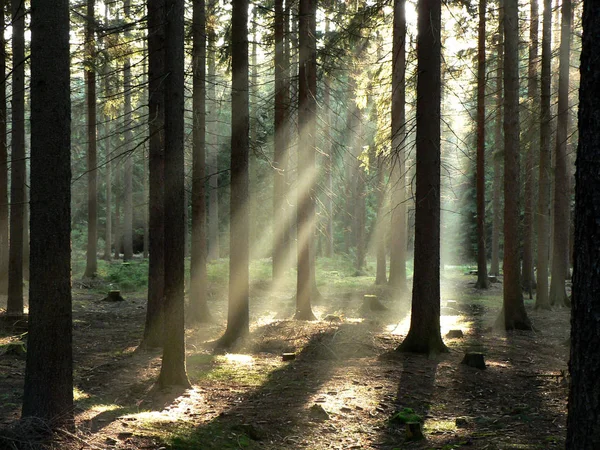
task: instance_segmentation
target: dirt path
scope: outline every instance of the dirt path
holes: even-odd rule
[[[132,449],[293,449],[297,448],[318,449],[449,449],[465,447],[480,449],[547,449],[564,447],[567,393],[566,367],[569,311],[536,312],[527,301],[528,312],[539,331],[534,333],[499,333],[488,330],[499,312],[501,285],[484,294],[473,290],[471,277],[450,277],[444,282],[442,332],[458,327],[466,334],[461,339],[446,339],[451,353],[432,358],[393,352],[408,329],[408,302],[388,299],[383,291],[377,292],[388,310],[377,312],[365,310],[361,296],[374,290],[323,289],[323,300],[314,308],[317,316],[328,320],[304,323],[278,318],[291,316],[293,305],[286,292],[267,292],[268,286],[257,286],[252,294],[253,327],[250,339],[232,355],[212,355],[210,342],[222,333],[222,324],[187,329],[188,372],[194,388],[185,392],[159,392],[153,384],[160,368],[160,352],[135,352],[141,336],[144,316],[144,298],[140,296],[117,304],[101,302],[101,296],[77,290],[74,309],[75,371],[78,436],[73,448]],[[18,417],[24,367],[23,358],[0,355],[0,422],[6,424]],[[423,419],[424,441],[407,442],[405,428],[389,419],[409,407]],[[466,350],[484,352],[488,369],[480,370],[460,364]],[[225,316],[225,302],[216,295],[210,306],[218,320]],[[296,360],[283,363],[281,353],[296,352]],[[4,342],[14,338],[4,335]]]

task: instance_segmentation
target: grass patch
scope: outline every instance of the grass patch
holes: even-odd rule
[[[197,354],[190,356],[187,360],[187,364],[188,374],[191,380],[195,383],[206,381],[224,382],[254,386],[258,386],[264,383],[267,379],[270,371],[263,366],[256,365],[252,357],[245,355],[235,355],[231,354],[214,356],[205,354]]]

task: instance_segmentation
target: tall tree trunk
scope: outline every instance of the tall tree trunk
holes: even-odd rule
[[[285,231],[289,226],[289,217],[287,216],[286,199],[287,141],[287,105],[289,101],[289,90],[286,75],[288,70],[284,47],[285,27],[284,0],[275,0],[275,73],[274,154],[273,163],[274,167],[273,196],[273,228],[272,232],[274,237],[272,274],[274,279],[278,279],[282,277],[287,267],[289,243],[285,240],[287,235]]]
[[[6,66],[7,59],[6,44],[4,33],[0,33],[0,141],[0,293],[5,294],[7,291],[8,256],[9,252],[8,201],[8,163],[7,140],[7,129]],[[4,30],[5,22],[5,18],[6,4],[5,0],[0,0],[0,11],[2,15],[2,25]]]
[[[8,287],[7,314],[23,315],[23,256],[26,162],[25,153],[25,87],[24,83],[25,65],[25,15],[24,2],[20,0],[13,0],[11,4],[13,36],[12,43],[13,60],[12,83],[12,120],[11,143],[11,189],[10,220],[9,273]]]
[[[502,173],[501,166],[503,155],[502,123],[503,109],[503,89],[502,84],[503,80],[504,28],[504,0],[499,0],[498,24],[497,45],[496,44],[497,51],[496,84],[495,88],[496,92],[496,105],[494,141],[495,149],[493,153],[493,187],[492,204],[493,208],[492,241],[490,274],[497,276],[500,274],[500,232],[502,225],[502,212],[501,205],[502,183]]]
[[[549,309],[548,282],[549,243],[550,237],[549,227],[550,207],[551,135],[551,50],[552,23],[551,0],[544,0],[542,47],[541,78],[540,134],[539,184],[537,226],[538,243],[537,252],[537,271],[536,308]]]
[[[232,31],[231,35],[232,55],[232,120],[231,153],[230,223],[229,296],[227,329],[217,345],[223,348],[228,348],[239,338],[249,334],[249,225],[248,196],[249,128],[249,105],[248,16],[249,0],[232,0]]]
[[[164,184],[165,180],[164,165],[164,153],[165,149],[164,132],[164,89],[165,69],[164,65],[165,49],[165,0],[148,0],[147,4],[148,22],[148,68],[149,92],[148,99],[149,121],[149,175],[150,179],[149,194],[149,262],[148,295],[144,334],[141,346],[149,348],[159,347],[163,344],[164,324],[164,253],[165,249],[164,236]]]
[[[210,314],[208,308],[206,294],[207,266],[206,223],[206,192],[205,188],[206,160],[206,52],[206,13],[204,0],[195,0],[193,4],[193,21],[192,26],[193,48],[193,159],[192,182],[192,238],[190,275],[190,316],[193,321],[210,321]]]
[[[407,289],[406,268],[406,243],[407,237],[406,214],[406,190],[405,161],[406,155],[405,96],[406,88],[405,84],[406,56],[405,48],[406,30],[405,0],[395,0],[394,7],[394,17],[392,63],[392,103],[391,120],[392,144],[391,189],[391,230],[390,265],[389,284],[402,294]],[[433,3],[420,5],[427,9],[434,7]]]
[[[531,299],[533,296],[533,290],[536,284],[535,279],[533,261],[534,237],[534,194],[535,176],[534,167],[538,144],[536,130],[537,119],[535,109],[539,102],[538,95],[537,69],[538,51],[538,5],[537,0],[531,0],[530,21],[530,38],[528,72],[528,96],[532,110],[528,117],[530,123],[527,135],[527,147],[525,171],[525,199],[524,222],[523,255],[522,284],[524,290],[529,293]]]
[[[375,232],[377,265],[376,263],[376,277],[375,284],[378,285],[386,284],[387,280],[386,241],[385,212],[384,208],[386,188],[385,179],[385,163],[383,154],[376,155],[377,165],[377,185],[376,189],[377,205],[377,222]]]
[[[408,335],[398,348],[399,351],[432,354],[449,351],[441,339],[440,321],[440,175],[441,155],[440,151],[441,89],[441,0],[419,0],[417,7],[418,18],[417,23],[418,32],[417,39],[417,126],[416,149],[417,153],[416,172],[415,248],[411,322]]]
[[[71,295],[71,225],[69,219],[71,215],[70,96],[69,2],[65,0],[32,0],[31,27],[31,272],[29,299],[29,327],[22,416],[43,419],[54,426],[69,425],[73,419],[72,330]]]
[[[126,261],[133,259],[133,189],[132,185],[133,173],[133,157],[130,151],[132,147],[133,134],[132,131],[133,124],[132,119],[132,110],[131,93],[132,89],[131,76],[131,62],[128,56],[124,59],[123,68],[124,108],[124,136],[126,156],[125,156],[124,179],[124,206],[123,241],[123,259]],[[130,0],[124,0],[124,13],[126,22],[130,20]],[[125,32],[125,39],[127,40],[129,36],[129,32]]]
[[[27,170],[25,173],[24,206],[23,215],[24,218],[23,223],[24,227],[23,234],[23,276],[24,280],[29,280],[29,273],[30,251],[29,246],[30,242],[29,233],[29,220],[30,214],[29,203],[29,190],[27,186]],[[26,153],[26,159],[28,157]]]
[[[114,195],[115,201],[115,216],[114,239],[114,259],[121,259],[122,236],[121,215],[121,207],[122,187],[121,176],[122,170],[120,164],[116,163],[114,167],[115,171],[115,191]]]
[[[324,74],[323,98],[324,122],[324,139],[325,145],[324,166],[324,172],[325,178],[324,183],[325,194],[323,202],[324,203],[325,225],[325,247],[324,252],[326,257],[333,257],[334,253],[333,204],[332,197],[334,196],[333,191],[333,159],[334,161],[332,134],[331,131],[332,124],[331,101],[331,86],[332,78],[330,74]],[[327,36],[330,31],[330,20],[326,15],[325,20],[325,33]]]
[[[567,168],[567,139],[569,104],[568,100],[569,88],[570,42],[572,15],[571,0],[563,0],[561,11],[562,16],[561,27],[560,59],[558,97],[558,110],[555,159],[554,208],[554,223],[552,267],[549,301],[553,305],[570,305],[566,292],[565,281],[567,269],[566,264],[568,256],[569,220],[569,187]]]
[[[105,244],[103,260],[110,261],[112,258],[112,223],[112,164],[111,137],[110,116],[104,115],[104,129],[105,163],[106,164],[105,179],[106,211]],[[104,78],[103,89],[105,97],[108,97],[110,88],[108,79],[109,67],[107,62],[103,68],[103,76]],[[108,8],[105,4],[105,13],[104,15],[105,21],[108,25]],[[105,43],[105,48],[107,47],[108,43]]]
[[[503,309],[499,318],[499,323],[506,329],[518,329],[527,330],[531,329],[531,324],[525,310],[521,288],[520,277],[519,251],[520,247],[519,224],[519,197],[520,193],[519,158],[520,133],[519,118],[519,85],[518,52],[519,29],[518,24],[518,0],[505,0],[505,16],[504,25],[505,35],[504,64],[504,88],[505,92],[504,111],[504,196],[505,203],[504,218],[504,249],[503,270],[504,274],[503,291]]]
[[[478,263],[476,287],[480,289],[488,289],[489,283],[487,269],[487,258],[485,232],[485,99],[486,65],[485,57],[486,23],[486,0],[479,0],[478,52],[478,71],[477,94],[477,172],[476,178],[477,196],[477,261]]]
[[[148,208],[144,208],[143,217],[144,226],[143,235],[143,258],[146,259],[149,257],[149,223]],[[143,168],[143,203],[146,203],[148,200],[148,162],[146,158],[146,153],[145,148],[142,154],[142,161],[141,161]]]
[[[208,212],[208,260],[214,260],[220,258],[219,229],[218,164],[218,146],[217,137],[218,111],[216,99],[216,70],[215,57],[217,36],[214,26],[215,20],[211,19],[207,24],[207,69],[208,73],[206,90],[207,100],[207,127],[206,144],[208,160],[209,207]],[[207,14],[212,18],[215,14],[216,0],[209,0]]]
[[[86,266],[84,277],[91,278],[96,277],[97,267],[98,214],[97,169],[97,142],[96,135],[97,131],[96,84],[96,75],[95,71],[96,61],[96,47],[94,35],[95,25],[95,0],[87,0],[85,45],[87,62],[85,69],[85,77],[87,112],[87,160],[88,182],[88,233]]]
[[[299,7],[298,35],[299,39],[299,77],[298,110],[299,143],[298,148],[298,180],[302,181],[298,191],[297,218],[297,255],[298,265],[297,272],[296,311],[295,318],[301,320],[315,320],[311,305],[313,296],[314,268],[310,273],[315,261],[311,259],[311,248],[314,237],[315,223],[315,142],[316,98],[316,22],[317,0],[300,0]]]
[[[184,196],[184,0],[166,0],[165,40],[164,67],[167,76],[164,81],[164,118],[165,154],[164,163],[165,186],[164,205],[164,339],[162,363],[158,382],[161,387],[178,385],[186,387],[190,386],[186,371],[185,358],[184,284],[185,276],[184,253],[184,220],[183,216]]]
[[[591,450],[600,448],[600,393],[597,387],[597,381],[600,376],[600,334],[598,330],[598,318],[600,314],[600,231],[600,163],[600,76],[600,47],[597,40],[600,35],[600,3],[596,1],[583,1],[583,41],[581,57],[579,102],[579,143],[577,154],[575,223],[575,259],[573,281],[573,303],[571,325],[571,355],[569,365],[571,377],[568,411],[566,449],[571,450]]]

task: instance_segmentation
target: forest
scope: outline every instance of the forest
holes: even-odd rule
[[[4,30],[0,39],[0,450],[441,449],[600,449],[600,117],[600,2],[589,0],[228,0],[0,0]]]

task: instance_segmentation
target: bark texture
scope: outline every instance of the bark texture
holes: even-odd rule
[[[148,103],[149,115],[149,175],[150,179],[149,194],[149,262],[148,295],[144,334],[141,346],[149,348],[162,347],[164,328],[164,198],[164,86],[165,70],[164,66],[165,36],[164,32],[165,12],[165,0],[148,0],[148,29],[149,89]]]
[[[299,136],[298,151],[298,177],[301,182],[298,190],[297,219],[297,261],[298,265],[296,299],[296,318],[302,320],[315,320],[311,305],[313,294],[314,272],[314,261],[311,257],[312,246],[315,230],[315,152],[316,138],[315,134],[317,73],[316,66],[316,22],[317,0],[300,0],[299,9],[298,37],[299,41],[299,72],[298,117]]]
[[[407,238],[405,164],[406,153],[405,98],[406,88],[405,84],[406,56],[405,48],[406,28],[405,0],[395,0],[394,5],[392,80],[392,107],[391,111],[392,153],[392,162],[390,178],[391,212],[391,226],[390,265],[389,284],[400,292],[404,292],[407,288],[406,271],[406,242]]]
[[[563,0],[561,10],[562,17],[561,26],[560,60],[558,90],[558,109],[555,158],[554,207],[552,269],[550,291],[550,304],[569,306],[569,301],[566,291],[565,284],[568,267],[568,245],[569,239],[570,195],[567,164],[567,151],[569,104],[568,98],[569,90],[570,42],[572,15],[571,0]]]
[[[31,4],[31,222],[31,252],[29,304],[29,327],[22,416],[49,420],[53,427],[68,424],[73,420],[73,386],[71,288],[71,226],[69,218],[71,213],[71,186],[70,127],[71,123],[70,86],[69,6],[68,0],[33,0]]]
[[[504,54],[504,0],[499,0],[498,23],[498,30],[496,46],[496,56],[497,60],[496,69],[496,80],[495,84],[496,96],[496,105],[494,142],[495,148],[493,155],[493,185],[492,204],[493,214],[492,233],[491,256],[490,274],[496,276],[500,275],[500,234],[502,226],[502,210],[501,206],[502,186],[502,170],[503,148],[504,148],[502,132],[503,94],[503,70],[504,64],[503,60]]]
[[[506,329],[517,329],[528,330],[532,328],[525,310],[520,280],[520,271],[519,198],[520,194],[519,157],[520,146],[519,105],[518,35],[518,0],[505,0],[505,13],[504,22],[505,38],[504,61],[504,176],[504,247],[503,270],[504,274],[503,291],[503,309],[499,319],[500,325]]]
[[[274,279],[279,279],[284,273],[287,267],[289,245],[286,241],[287,234],[285,230],[290,226],[286,205],[286,192],[287,148],[288,125],[287,120],[287,108],[289,101],[289,89],[287,77],[288,65],[284,49],[285,27],[284,0],[275,0],[275,21],[274,25],[275,41],[275,85],[274,142],[274,158],[273,163],[274,167],[273,196],[273,234],[274,238],[272,275]]]
[[[232,0],[232,31],[231,35],[232,53],[232,121],[231,152],[230,222],[229,296],[227,329],[217,345],[223,348],[228,348],[239,338],[249,334],[249,232],[248,215],[249,161],[249,87],[248,20],[248,0]]]
[[[581,58],[581,73],[579,97],[579,144],[577,152],[575,225],[575,260],[573,280],[573,300],[571,322],[571,356],[569,364],[571,378],[568,411],[566,448],[570,450],[591,450],[600,448],[600,392],[596,381],[600,378],[600,327],[598,322],[600,315],[600,241],[600,149],[600,48],[600,2],[585,0],[583,8],[583,42]]]
[[[486,0],[479,0],[478,52],[478,71],[477,94],[477,164],[476,176],[477,206],[477,261],[478,263],[476,287],[480,289],[487,289],[489,286],[487,267],[487,260],[485,230],[485,81],[486,75],[485,46],[486,34],[485,36],[486,22]]]
[[[91,278],[96,277],[97,267],[98,214],[98,201],[97,180],[98,176],[97,165],[97,142],[96,138],[97,126],[96,83],[96,53],[94,33],[95,27],[95,0],[88,0],[86,12],[85,47],[86,56],[85,77],[87,111],[87,149],[88,193],[88,220],[86,262],[84,277]]]
[[[170,74],[164,79],[165,92],[164,112],[165,118],[165,147],[164,248],[164,340],[162,364],[158,382],[161,387],[170,386],[190,386],[186,371],[185,358],[184,287],[184,241],[184,216],[183,212],[184,202],[184,0],[166,0],[165,41],[165,73]]]
[[[8,280],[7,276],[8,270],[9,237],[8,194],[8,170],[7,129],[6,78],[6,64],[7,60],[6,45],[6,41],[3,33],[0,33],[0,141],[0,293],[5,294],[7,290],[7,284]],[[0,11],[2,14],[2,29],[4,29],[5,23],[5,18],[6,4],[5,0],[0,0]]]
[[[441,20],[441,0],[419,0],[417,7],[418,17],[417,55],[418,73],[417,85],[416,176],[415,251],[411,322],[408,335],[398,348],[399,351],[432,354],[449,351],[442,340],[440,329],[440,165],[441,161],[440,144],[441,96],[441,44],[440,40]]]
[[[192,223],[190,277],[190,293],[189,304],[190,318],[195,321],[204,322],[209,321],[211,317],[208,309],[206,294],[207,266],[206,217],[206,191],[205,187],[206,161],[206,27],[205,0],[195,0],[193,4],[193,21],[192,25],[193,47],[193,138],[192,196]]]
[[[12,111],[11,146],[10,233],[9,256],[9,268],[7,314],[23,314],[23,264],[25,192],[26,166],[25,141],[25,86],[24,82],[25,72],[25,6],[23,0],[11,0],[13,69],[12,74]]]
[[[531,298],[536,284],[535,280],[533,260],[534,238],[534,197],[535,175],[534,167],[538,148],[537,130],[538,116],[536,112],[539,103],[538,92],[538,73],[537,69],[538,59],[538,0],[530,0],[530,39],[528,69],[528,82],[529,112],[528,116],[529,128],[526,135],[527,141],[525,172],[525,194],[523,251],[522,284],[523,288]]]
[[[536,308],[550,309],[548,290],[548,269],[550,233],[549,228],[550,206],[550,187],[551,153],[550,141],[551,127],[551,111],[550,107],[551,93],[551,39],[552,33],[551,0],[544,0],[543,27],[542,38],[541,87],[540,123],[539,187],[538,198],[537,233],[538,237],[537,256],[537,273]]]
[[[123,64],[124,113],[123,117],[124,125],[125,162],[124,173],[124,181],[123,228],[122,232],[123,236],[123,260],[127,261],[133,259],[133,156],[131,152],[133,141],[132,102],[131,97],[132,87],[131,62],[129,57],[126,57]],[[130,20],[130,0],[124,0],[124,13],[126,22]],[[125,40],[128,40],[130,33],[125,32]]]

